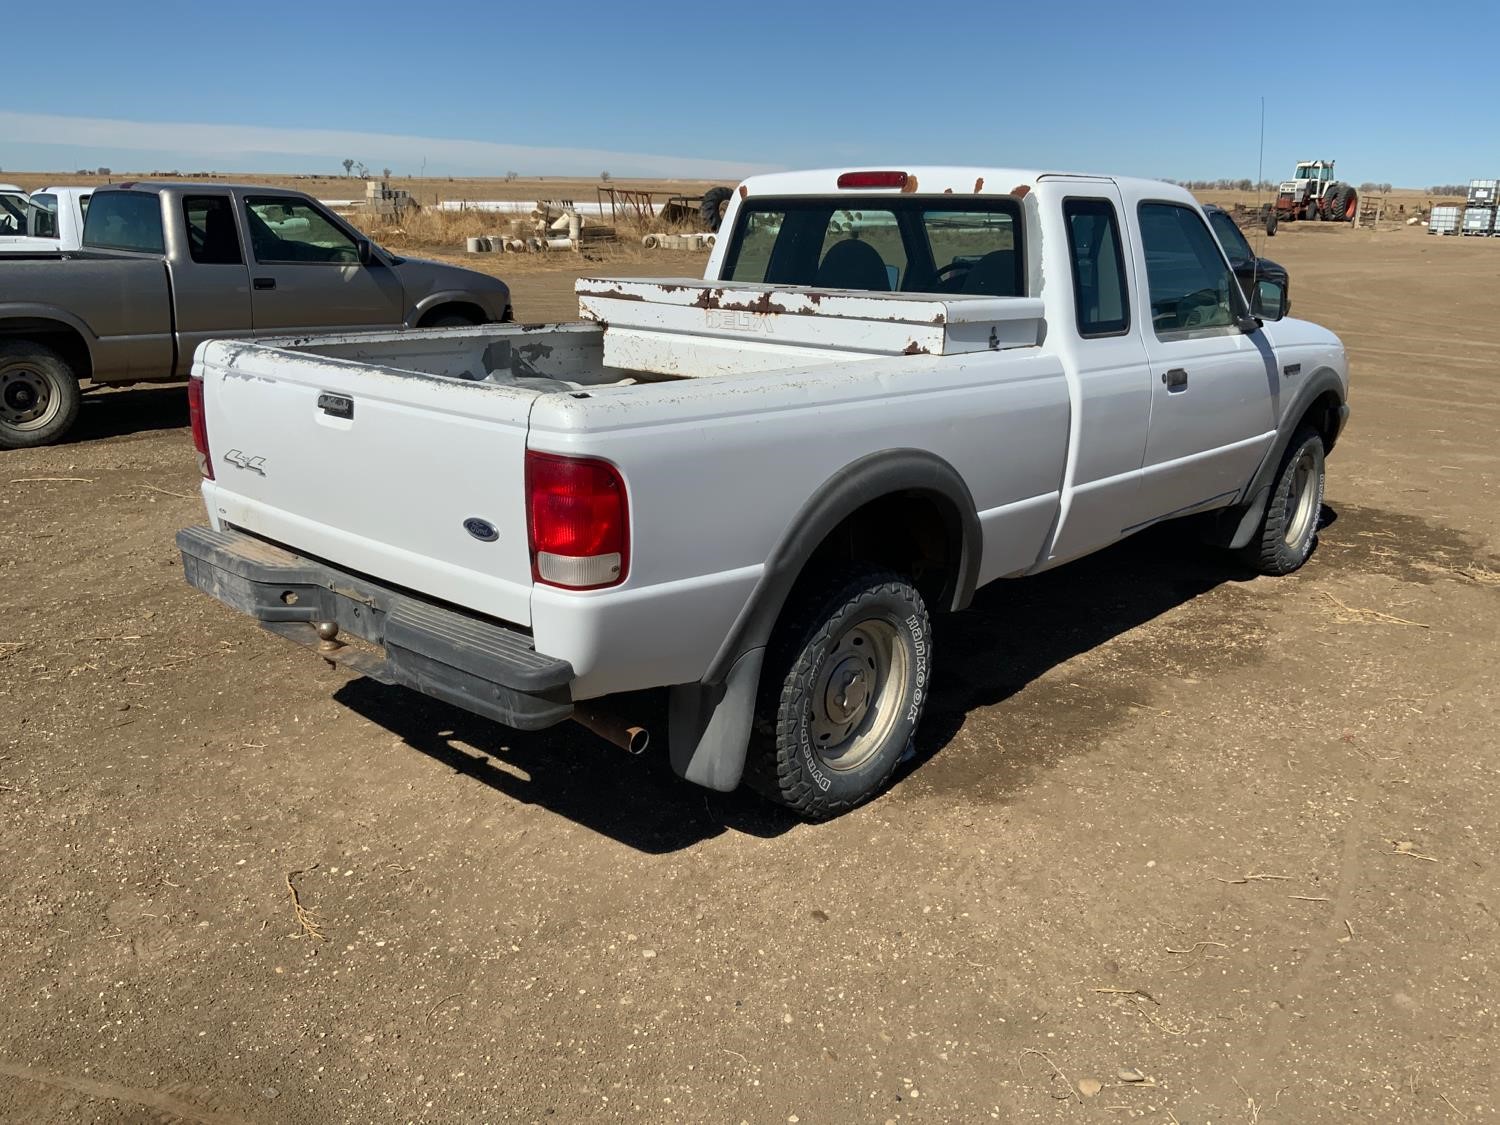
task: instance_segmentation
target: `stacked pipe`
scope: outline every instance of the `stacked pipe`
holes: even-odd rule
[[[715,246],[717,239],[714,233],[673,234],[663,233],[649,233],[642,238],[642,246],[648,249],[710,250]]]

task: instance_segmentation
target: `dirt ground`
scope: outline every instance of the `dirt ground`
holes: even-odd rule
[[[942,621],[920,757],[885,798],[825,826],[796,824],[750,795],[715,795],[674,780],[656,755],[632,759],[573,726],[520,736],[447,707],[335,671],[184,586],[172,534],[202,519],[180,388],[90,394],[70,445],[0,455],[0,857],[7,909],[0,913],[0,1119],[19,1122],[1088,1122],[1461,1122],[1493,1119],[1497,1103],[1497,678],[1500,548],[1497,470],[1500,242],[1286,225],[1265,251],[1291,268],[1295,310],[1339,330],[1353,355],[1352,427],[1330,461],[1325,525],[1315,557],[1290,579],[1256,579],[1160,530],[1050,575],[984,590],[972,612]],[[520,266],[504,258],[523,317],[566,315],[575,263]],[[627,261],[632,272],[693,272],[701,256]]]

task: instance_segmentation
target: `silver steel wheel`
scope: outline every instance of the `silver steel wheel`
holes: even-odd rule
[[[45,374],[31,366],[23,363],[0,369],[0,422],[16,430],[33,430],[43,428],[52,421],[62,407],[62,400]]]
[[[1284,535],[1284,541],[1290,548],[1299,549],[1309,536],[1318,515],[1317,478],[1317,465],[1313,450],[1304,447],[1291,469],[1291,483],[1289,489],[1289,503],[1293,506]]]
[[[907,697],[911,671],[908,650],[900,641],[895,624],[879,618],[849,624],[821,666],[813,691],[810,742],[821,765],[833,770],[851,770],[863,764],[882,746],[896,724],[903,700]]]

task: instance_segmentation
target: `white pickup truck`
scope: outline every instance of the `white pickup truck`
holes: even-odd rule
[[[189,397],[210,525],[178,534],[188,581],[280,633],[378,680],[405,685],[521,729],[577,719],[634,750],[646,740],[612,695],[666,688],[669,759],[682,777],[724,791],[744,781],[809,818],[832,815],[878,793],[910,746],[929,692],[933,612],[963,610],[979,585],[1047,570],[1162,520],[1197,514],[1205,534],[1267,574],[1287,574],[1308,559],[1318,531],[1325,461],[1348,416],[1346,351],[1327,329],[1285,317],[1275,283],[1258,293],[1258,321],[1192,196],[1164,182],[1015,170],[933,167],[898,171],[819,171],[750,178],[734,194],[704,280],[580,280],[581,323],[203,344],[194,365]]]
[[[32,193],[26,201],[21,227],[0,231],[0,256],[48,257],[79,250],[82,245],[82,234],[89,201],[95,189],[91,187],[48,187]]]

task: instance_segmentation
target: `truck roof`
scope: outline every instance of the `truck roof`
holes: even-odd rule
[[[1020,187],[1028,189],[1039,181],[1057,177],[1090,180],[1114,184],[1128,194],[1193,201],[1191,194],[1181,187],[1163,181],[1052,169],[976,166],[894,165],[868,165],[858,168],[836,168],[766,174],[747,178],[742,185],[747,195],[831,195],[843,190],[866,190],[940,194],[1014,195]],[[838,188],[839,176],[877,169],[898,169],[907,176],[906,187]]]
[[[170,190],[215,190],[219,191],[234,190],[265,195],[277,195],[298,198],[308,198],[308,193],[295,190],[265,185],[230,183],[219,181],[189,181],[183,180],[161,181],[139,180],[104,185],[94,190],[138,190],[147,191]]]

